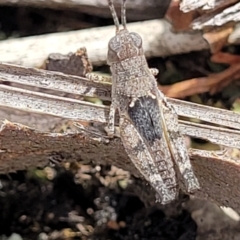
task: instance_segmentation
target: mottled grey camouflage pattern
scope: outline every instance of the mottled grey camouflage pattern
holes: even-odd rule
[[[115,111],[119,111],[120,121],[119,126],[121,139],[128,155],[136,167],[145,178],[150,183],[157,193],[157,200],[164,204],[168,203],[177,198],[179,190],[179,186],[184,190],[191,193],[199,189],[199,184],[191,165],[183,138],[179,132],[178,127],[178,118],[172,106],[168,104],[164,95],[158,89],[156,81],[153,74],[157,72],[149,69],[147,63],[143,50],[141,37],[136,33],[128,32],[126,27],[125,8],[125,0],[123,0],[122,9],[122,21],[123,29],[119,30],[119,22],[113,5],[112,0],[108,0],[109,5],[114,21],[116,28],[116,35],[109,41],[108,50],[108,64],[110,65],[112,74],[112,103],[110,107],[109,121],[106,130],[110,137],[114,136],[114,127]]]

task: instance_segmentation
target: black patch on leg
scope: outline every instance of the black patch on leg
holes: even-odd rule
[[[130,118],[134,124],[136,128],[143,138],[144,137],[151,145],[157,139],[161,139],[162,135],[162,131],[160,118],[161,116],[159,106],[157,100],[147,96],[143,96],[145,97],[141,97],[136,101],[134,106],[128,108],[128,113]]]

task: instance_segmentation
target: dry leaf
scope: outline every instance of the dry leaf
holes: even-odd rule
[[[230,53],[220,52],[219,52],[215,53],[215,54],[211,56],[211,61],[216,63],[229,64],[229,65],[238,64],[240,63],[240,57],[239,55],[235,55]]]

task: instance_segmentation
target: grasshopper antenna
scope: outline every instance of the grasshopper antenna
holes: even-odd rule
[[[112,0],[108,0],[108,4],[113,18],[114,23],[116,27],[116,32],[118,32],[120,27],[119,21],[114,7]],[[122,10],[123,12],[123,9]]]
[[[121,22],[123,26],[124,29],[126,29],[126,0],[122,0],[121,15]]]

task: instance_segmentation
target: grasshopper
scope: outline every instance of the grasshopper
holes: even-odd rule
[[[180,187],[188,193],[192,193],[200,188],[198,181],[193,171],[183,137],[178,130],[178,117],[173,107],[167,102],[166,98],[162,92],[158,90],[157,84],[155,76],[159,72],[155,69],[149,69],[144,53],[142,45],[142,39],[137,33],[128,31],[126,25],[126,0],[122,0],[121,11],[121,19],[122,29],[120,29],[119,21],[112,0],[108,0],[108,4],[116,27],[116,35],[109,41],[108,48],[107,62],[110,66],[112,77],[112,102],[110,108],[109,118],[106,130],[110,138],[114,136],[115,114],[117,109],[120,118],[119,123],[120,137],[127,153],[137,169],[156,191],[156,200],[165,204],[177,199]]]

